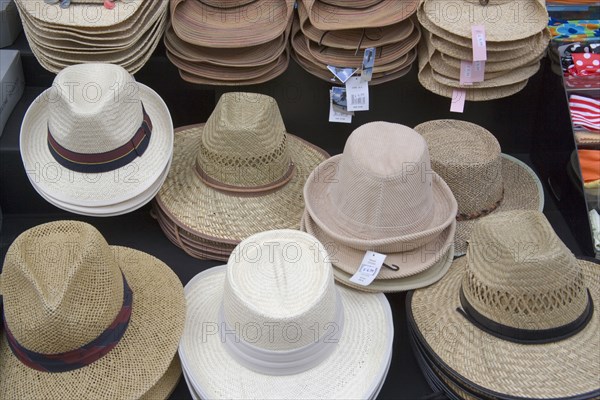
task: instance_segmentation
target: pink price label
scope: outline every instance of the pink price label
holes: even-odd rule
[[[473,56],[473,61],[486,61],[487,58],[486,34],[484,25],[472,25],[472,34]]]
[[[454,89],[452,93],[451,112],[462,113],[464,112],[465,103],[466,99],[466,90],[464,89]]]

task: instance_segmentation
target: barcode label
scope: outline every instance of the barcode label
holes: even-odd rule
[[[346,84],[347,97],[349,101],[347,107],[348,111],[365,111],[369,110],[369,89],[368,82],[364,81],[359,77],[351,77]]]
[[[351,98],[351,103],[355,105],[364,105],[366,101],[365,97],[363,95],[357,96],[359,95],[352,95]]]

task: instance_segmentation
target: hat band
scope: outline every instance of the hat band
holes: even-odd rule
[[[153,126],[150,118],[142,104],[143,119],[142,124],[131,139],[123,145],[111,151],[100,153],[79,153],[71,151],[65,148],[58,143],[48,127],[48,147],[51,154],[56,161],[64,167],[72,171],[84,173],[99,173],[113,171],[130,163],[136,158],[142,156],[148,147],[150,140]]]
[[[575,320],[567,324],[554,328],[534,330],[517,328],[501,324],[490,319],[480,313],[469,303],[464,294],[462,286],[460,292],[460,301],[462,308],[457,308],[457,311],[465,317],[470,322],[478,328],[491,335],[503,340],[521,344],[544,344],[557,342],[568,338],[576,334],[585,328],[591,319],[594,311],[593,301],[589,289],[587,290],[588,300],[587,305],[583,313]]]
[[[295,164],[291,161],[285,174],[278,179],[265,185],[253,186],[237,186],[224,183],[217,180],[207,174],[196,161],[195,168],[195,173],[204,184],[215,189],[226,193],[230,193],[238,195],[243,195],[256,196],[268,194],[284,186],[294,177],[296,168]]]
[[[227,352],[241,365],[256,372],[267,375],[278,376],[298,374],[314,368],[326,359],[335,350],[343,332],[344,318],[344,312],[340,294],[336,289],[337,301],[335,320],[318,329],[324,329],[326,333],[313,342],[303,347],[294,350],[276,351],[259,348],[239,337],[236,330],[232,330],[224,318],[224,309],[222,305],[219,315],[220,324],[226,328],[221,330],[221,340]],[[229,333],[236,336],[229,338],[225,337]],[[334,332],[330,333],[332,327]]]
[[[4,326],[9,346],[12,352],[17,358],[22,363],[28,367],[39,371],[57,373],[70,371],[82,368],[91,364],[108,354],[120,341],[128,327],[132,311],[133,294],[123,274],[123,282],[124,290],[122,307],[111,325],[94,340],[76,350],[55,354],[44,354],[31,351],[19,344],[12,334],[8,326],[6,319],[4,317]]]
[[[494,203],[494,204],[479,211],[470,213],[458,213],[456,219],[458,221],[467,221],[477,219],[484,216],[488,215],[497,209],[500,205],[503,200],[504,194],[504,188],[499,200]]]

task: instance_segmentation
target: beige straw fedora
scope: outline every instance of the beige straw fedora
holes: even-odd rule
[[[485,27],[487,41],[492,42],[514,41],[530,37],[542,31],[548,25],[548,14],[544,0],[489,0],[485,1],[475,0],[459,0],[455,1],[437,0],[423,0],[423,12],[420,16],[420,20],[428,19],[432,24],[436,25],[441,29],[464,38],[472,38],[472,25],[481,25]]]
[[[492,133],[480,126],[469,122],[456,120],[436,120],[423,123],[414,128],[427,141],[433,170],[441,176],[451,189],[458,203],[457,226],[455,241],[456,256],[465,254],[469,238],[472,230],[478,220],[485,219],[486,215],[508,210],[543,210],[544,202],[543,188],[539,179],[532,169],[520,161],[501,152],[499,143]]]
[[[600,300],[600,280],[598,262],[578,260],[560,240],[543,214],[537,211],[511,211],[493,215],[480,221],[474,229],[466,256],[455,261],[448,274],[436,284],[407,295],[407,316],[410,327],[420,344],[437,366],[468,392],[479,398],[543,399],[591,399],[600,396],[598,373],[600,369],[600,321],[598,317]]]
[[[182,128],[175,136],[174,156],[170,174],[156,198],[159,206],[170,213],[173,218],[190,233],[220,243],[236,244],[252,234],[274,228],[297,228],[304,209],[302,189],[309,174],[318,164],[328,157],[326,152],[285,131],[285,127],[275,99],[262,94],[233,92],[222,95],[215,109],[206,123]]]
[[[367,28],[363,29],[359,28],[354,29],[332,30],[327,31],[318,29],[311,24],[309,16],[305,6],[303,2],[298,2],[298,13],[300,21],[300,26],[304,35],[312,41],[319,43],[326,46],[349,50],[364,49],[371,47],[376,47],[383,46],[405,40],[416,28],[411,18],[406,19],[394,24],[381,27]]]
[[[0,346],[0,397],[6,399],[43,398],[113,399],[166,398],[176,385],[181,372],[178,360],[174,358],[185,321],[185,300],[181,284],[176,275],[161,261],[140,251],[108,244],[99,232],[89,224],[73,221],[57,221],[32,228],[20,235],[7,251],[2,272],[1,289],[4,311],[4,323]]]
[[[322,399],[375,398],[385,379],[390,364],[394,329],[390,307],[384,295],[363,293],[335,285],[329,255],[322,244],[308,234],[294,230],[265,231],[249,237],[236,247],[226,266],[212,268],[197,275],[185,286],[188,314],[179,353],[192,392],[201,398],[246,399],[288,399],[299,398]]]
[[[416,12],[420,0],[382,0],[373,4],[368,7],[359,9],[347,7],[347,3],[343,6],[336,6],[317,0],[301,0],[303,3],[312,25],[318,29],[326,31],[330,31],[361,28],[366,28],[381,27],[395,24],[408,18]]]
[[[232,49],[258,45],[274,41],[284,33],[293,15],[295,0],[257,0],[244,6],[233,8],[216,8],[197,0],[171,0],[170,6],[173,28],[179,38],[188,43],[200,46]]]
[[[455,218],[458,205],[446,183],[430,167],[429,156],[425,140],[413,130],[402,125],[383,122],[374,122],[359,127],[349,137],[342,155],[335,156],[320,164],[308,179],[304,189],[306,209],[310,219],[304,218],[308,231],[310,222],[314,222],[314,235],[322,242],[334,245],[333,265],[350,274],[354,274],[358,269],[366,251],[374,251],[387,255],[386,262],[390,265],[398,265],[398,270],[382,269],[376,279],[397,279],[417,274],[426,270],[440,260],[454,242]]]
[[[171,158],[173,145],[173,130],[170,114],[162,99],[151,89],[135,81],[131,75],[121,67],[109,64],[82,64],[66,68],[58,74],[52,87],[43,92],[30,106],[23,120],[20,137],[21,156],[30,181],[35,188],[64,203],[88,207],[99,207],[117,204],[133,198],[148,190],[160,178]]]

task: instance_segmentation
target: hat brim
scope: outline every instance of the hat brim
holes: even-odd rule
[[[542,184],[539,178],[531,168],[520,160],[506,154],[501,154],[502,158],[502,173],[504,192],[504,196],[499,206],[492,212],[487,215],[492,215],[503,211],[518,210],[532,210],[543,211],[544,205],[544,194]],[[486,216],[473,220],[458,221],[455,237],[455,256],[460,256],[465,254],[468,246],[468,241],[471,235],[473,228],[477,222],[487,217]]]
[[[82,399],[109,398],[138,398],[155,386],[168,370],[176,353],[185,320],[185,300],[180,280],[168,266],[153,256],[133,249],[117,246],[111,246],[117,262],[133,292],[132,313],[128,328],[116,347],[103,357],[88,366],[68,372],[56,373],[41,372],[26,366],[19,361],[9,348],[5,332],[0,339],[0,398],[11,399],[38,398],[75,398]]]
[[[52,100],[52,88],[46,90],[33,101],[26,113],[21,127],[20,140],[20,148],[22,160],[29,179],[35,189],[60,202],[80,207],[97,207],[114,205],[134,198],[145,192],[159,180],[171,158],[173,146],[173,128],[170,113],[165,103],[155,91],[140,83],[136,83],[137,91],[146,111],[152,120],[153,128],[149,145],[142,157],[138,157],[128,165],[111,172],[92,174],[85,174],[71,171],[57,163],[49,151],[47,140],[47,131],[49,104]]]
[[[328,358],[315,367],[302,373],[284,376],[272,376],[255,372],[240,365],[230,355],[221,341],[220,335],[207,335],[203,330],[207,323],[219,324],[219,311],[222,305],[226,266],[213,268],[197,275],[185,287],[188,310],[185,328],[179,349],[179,354],[188,379],[200,398],[247,398],[276,399],[301,397],[315,399],[358,399],[371,398],[376,394],[385,378],[391,360],[394,331],[390,306],[384,295],[362,293],[338,286],[337,290],[344,305],[344,327],[336,347]],[[207,340],[198,340],[201,336]]]
[[[593,398],[582,395],[592,393],[599,394],[598,372],[600,368],[600,355],[598,344],[600,333],[600,321],[598,317],[600,300],[600,281],[598,261],[578,260],[594,304],[594,315],[583,330],[569,338],[554,343],[527,345],[502,340],[475,327],[456,310],[460,307],[459,294],[467,263],[466,256],[456,259],[446,276],[436,284],[409,294],[406,303],[408,320],[419,340],[427,349],[429,354],[436,354],[444,371],[453,373],[463,382],[485,389],[488,393],[486,397],[501,398],[559,398]]]
[[[169,367],[163,376],[159,380],[150,390],[140,397],[140,400],[151,400],[168,399],[175,389],[182,375],[182,367],[177,353],[176,353]]]
[[[445,0],[424,0],[422,7],[425,15],[431,22],[443,30],[465,38],[472,38],[472,25],[481,25],[485,26],[486,40],[492,42],[513,41],[527,38],[540,32],[548,25],[548,14],[543,0],[520,2],[505,1],[499,4],[489,4],[482,6],[478,2],[461,0],[449,3]],[[529,6],[533,5],[533,11]]]
[[[219,191],[203,183],[195,172],[195,162],[201,146],[204,123],[180,128],[176,130],[172,168],[168,176],[157,196],[157,200],[184,229],[200,237],[217,242],[236,244],[253,234],[267,230],[293,228],[297,229],[304,209],[303,186],[310,173],[317,165],[329,156],[325,151],[291,134],[287,134],[290,155],[295,166],[295,174],[287,184],[272,192],[261,196],[251,197],[240,197]]]
[[[444,262],[449,250],[453,245],[456,222],[454,221],[436,237],[430,242],[409,251],[395,252],[382,250],[376,246],[364,246],[360,248],[355,248],[337,241],[326,234],[322,228],[312,219],[310,213],[306,211],[301,222],[301,229],[314,236],[321,242],[326,244],[333,265],[338,269],[351,276],[357,272],[365,255],[366,251],[377,251],[386,255],[386,264],[391,265],[397,265],[400,270],[394,271],[383,268],[378,275],[377,281],[382,282],[386,280],[392,281],[392,283],[385,283],[389,287],[401,287],[398,281],[417,276],[417,277],[406,281],[413,283],[419,280],[419,276],[425,275],[427,270]],[[424,286],[431,283],[423,280]]]

